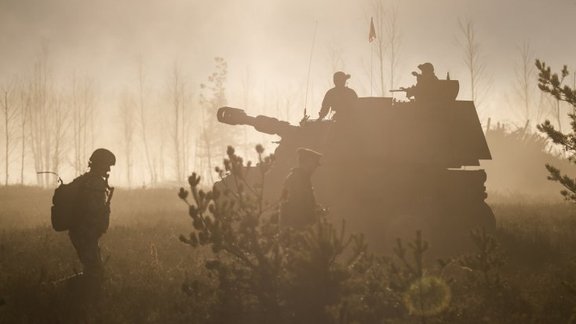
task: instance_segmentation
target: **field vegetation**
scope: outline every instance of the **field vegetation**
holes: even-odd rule
[[[0,189],[0,222],[3,226],[0,235],[0,322],[61,323],[73,322],[138,323],[322,323],[507,323],[530,322],[562,323],[572,320],[576,303],[576,266],[574,259],[576,220],[573,205],[559,198],[554,201],[490,193],[489,202],[497,218],[498,227],[495,233],[473,232],[470,237],[474,247],[467,253],[439,260],[428,257],[435,244],[426,240],[426,233],[416,232],[411,242],[399,242],[387,250],[368,253],[359,233],[348,233],[345,228],[325,220],[307,232],[273,235],[274,219],[261,219],[246,223],[232,218],[213,226],[199,225],[198,216],[209,218],[211,194],[201,188],[197,178],[191,178],[191,188],[185,191],[166,189],[118,190],[113,203],[112,226],[101,240],[107,273],[103,298],[96,304],[78,307],[82,296],[71,290],[65,278],[81,270],[81,266],[65,233],[55,233],[48,222],[51,190],[26,187],[5,187]],[[241,248],[235,252],[248,256],[247,262],[230,253],[235,245]],[[190,208],[181,202],[182,197],[200,209]],[[235,235],[215,238],[218,231]],[[227,163],[230,172],[235,163]],[[275,244],[284,246],[280,252]]]

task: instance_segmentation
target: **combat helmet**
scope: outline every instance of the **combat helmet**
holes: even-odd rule
[[[93,165],[101,165],[114,166],[116,162],[116,158],[114,154],[110,151],[107,149],[101,148],[97,148],[92,154],[89,159],[90,164]]]
[[[418,67],[423,73],[430,74],[434,74],[434,68],[432,64],[428,62],[418,65]]]

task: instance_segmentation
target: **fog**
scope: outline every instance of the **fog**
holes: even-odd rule
[[[0,0],[0,322],[79,323],[479,323],[574,323],[576,287],[574,203],[576,199],[574,148],[550,144],[556,130],[576,132],[576,105],[568,92],[576,88],[575,0]],[[564,81],[564,98],[554,99],[549,88],[539,89],[537,58],[558,74],[565,64],[570,72]]]
[[[170,108],[167,97],[171,70],[177,65],[182,74],[189,100],[185,109],[198,110],[200,87],[214,70],[214,57],[222,57],[229,64],[225,86],[228,105],[245,109],[251,114],[266,114],[297,123],[302,117],[304,107],[314,119],[325,91],[332,86],[332,73],[342,69],[353,76],[347,84],[361,96],[380,96],[376,55],[368,37],[370,17],[376,16],[375,1],[271,1],[267,0],[227,1],[185,1],[181,0],[151,1],[129,0],[124,1],[0,0],[0,80],[5,84],[31,79],[34,64],[44,51],[51,80],[57,90],[68,94],[73,78],[93,80],[97,115],[93,119],[96,133],[92,145],[122,152],[120,123],[118,110],[123,93],[137,91],[139,66],[143,73],[146,104],[151,124],[156,124],[151,134],[157,147],[165,144],[160,132],[163,128],[153,116],[162,116]],[[454,1],[382,1],[386,21],[396,7],[399,42],[395,87],[412,85],[416,80],[409,74],[422,62],[433,62],[439,77],[444,78],[448,72],[452,79],[460,80],[460,100],[468,100],[471,96],[463,50],[458,41],[461,37],[458,22],[473,22],[479,47],[479,58],[484,68],[476,104],[482,124],[489,118],[513,125],[524,125],[514,91],[515,70],[520,57],[519,48],[528,43],[533,57],[542,59],[558,69],[564,64],[575,67],[576,44],[573,40],[576,0]],[[141,140],[137,134],[134,140],[135,177],[145,177]],[[266,137],[251,131],[245,138],[251,143],[263,142],[271,150],[274,137]],[[32,158],[26,154],[26,183],[35,183]],[[75,174],[68,157],[64,159],[60,171],[69,179]],[[17,182],[18,162],[16,157],[11,160],[12,182]],[[167,161],[165,180],[173,180],[172,166]],[[536,103],[538,91],[534,80],[532,87]],[[124,176],[116,176],[116,183],[125,183]],[[390,90],[390,83],[386,80],[383,88]],[[384,68],[385,80],[390,72]],[[118,172],[126,168],[119,163]]]

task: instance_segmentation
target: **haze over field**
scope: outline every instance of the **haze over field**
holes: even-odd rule
[[[342,69],[353,76],[348,84],[362,96],[381,95],[376,54],[372,54],[368,36],[370,17],[377,17],[374,1],[269,1],[259,0],[237,1],[126,1],[0,0],[0,81],[30,79],[34,63],[45,49],[51,77],[58,91],[67,92],[74,77],[93,80],[97,114],[95,147],[104,146],[120,152],[118,110],[123,93],[137,90],[139,61],[143,68],[146,98],[151,114],[161,114],[169,109],[167,96],[170,74],[175,64],[180,68],[189,97],[186,109],[197,111],[200,86],[214,70],[213,57],[223,57],[228,64],[226,95],[230,106],[244,108],[251,114],[267,114],[298,123],[306,106],[311,117],[316,117],[323,94],[331,85],[332,72]],[[382,1],[385,25],[390,23],[396,7],[399,35],[398,60],[394,87],[408,86],[416,82],[410,74],[418,64],[429,61],[435,65],[438,76],[444,78],[448,71],[452,79],[460,80],[460,100],[470,99],[470,82],[464,59],[464,51],[457,41],[463,37],[458,22],[474,22],[480,62],[485,71],[480,80],[477,107],[483,124],[489,117],[517,125],[524,125],[514,87],[520,56],[519,48],[528,43],[532,57],[543,59],[554,67],[575,66],[576,44],[573,40],[576,0],[454,1]],[[390,96],[389,68],[384,67],[384,95]],[[271,138],[249,133],[250,141],[270,143]],[[537,105],[539,94],[534,81],[531,85],[534,93],[533,106]],[[308,92],[306,86],[311,52],[312,60]],[[377,31],[377,37],[386,38],[386,29]],[[32,183],[33,173],[31,165],[26,180]],[[143,163],[135,161],[134,169],[144,169]],[[155,130],[158,141],[162,142],[160,132]],[[135,147],[141,146],[136,138]]]
[[[575,208],[576,187],[576,0],[0,0],[0,323],[392,323],[566,323],[576,318]]]

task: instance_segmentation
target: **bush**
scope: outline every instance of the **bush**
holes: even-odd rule
[[[195,173],[189,179],[190,191],[180,188],[179,197],[188,205],[194,231],[187,237],[181,235],[181,240],[195,248],[210,247],[214,258],[205,261],[205,267],[217,281],[217,296],[214,302],[211,319],[215,322],[276,323],[328,323],[335,322],[344,293],[344,284],[350,277],[349,266],[366,252],[361,235],[345,235],[344,224],[339,232],[325,219],[304,231],[298,231],[291,228],[280,228],[277,211],[267,212],[262,208],[262,187],[252,187],[245,179],[245,167],[242,160],[230,147],[220,175],[233,177],[237,190],[215,191],[204,191],[199,189],[200,179]],[[262,159],[262,151],[260,146],[258,152],[260,158],[256,168],[260,169],[262,177],[272,161],[271,157]],[[347,261],[339,262],[348,251]],[[187,200],[191,193],[193,203]],[[198,286],[199,282],[190,284]]]

